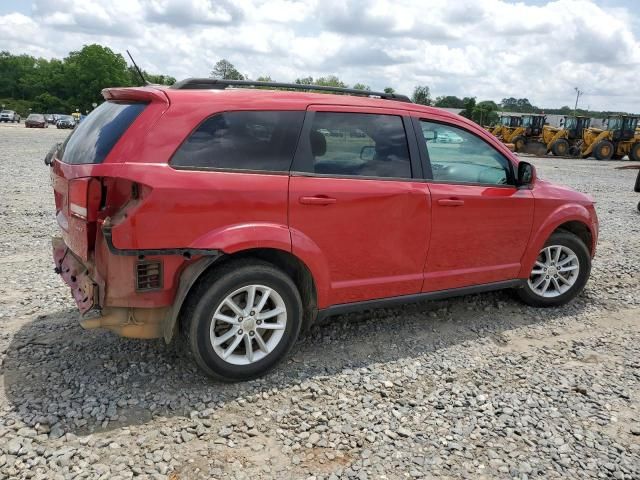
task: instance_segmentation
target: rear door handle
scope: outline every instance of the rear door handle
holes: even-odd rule
[[[454,207],[459,206],[463,206],[464,204],[464,200],[456,199],[451,198],[453,199],[440,199],[438,200],[438,204],[442,206],[450,206]]]
[[[299,198],[299,203],[307,205],[328,205],[336,203],[336,200],[337,199],[325,196],[320,195],[316,196],[303,196]]]

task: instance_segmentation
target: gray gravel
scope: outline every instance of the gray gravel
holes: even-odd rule
[[[640,215],[634,208],[640,197],[632,192],[635,172],[613,169],[626,163],[531,158],[543,177],[594,195],[601,221],[601,240],[591,279],[584,294],[568,307],[542,311],[522,306],[507,291],[344,316],[317,327],[298,343],[291,358],[265,379],[231,385],[214,383],[202,376],[178,346],[165,347],[160,341],[123,340],[107,332],[81,330],[68,290],[52,271],[49,238],[56,230],[48,171],[41,161],[51,144],[64,138],[66,131],[32,130],[2,125],[0,137],[0,383],[0,478],[181,478],[300,478],[304,479],[455,478],[599,478],[640,479],[640,275]]]

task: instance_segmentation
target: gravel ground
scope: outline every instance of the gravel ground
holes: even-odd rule
[[[0,478],[180,478],[313,478],[317,479],[448,478],[597,478],[640,479],[640,275],[640,217],[635,207],[639,198],[632,190],[635,171],[613,169],[626,163],[532,158],[542,176],[594,195],[601,221],[601,239],[590,282],[582,296],[565,308],[541,311],[520,305],[507,291],[338,317],[313,329],[297,345],[291,358],[266,378],[241,384],[218,384],[203,377],[182,350],[154,341],[125,340],[107,332],[81,330],[67,286],[53,273],[49,237],[57,231],[48,171],[41,160],[53,142],[62,140],[68,133],[54,129],[36,130],[1,125],[0,130],[0,416]]]

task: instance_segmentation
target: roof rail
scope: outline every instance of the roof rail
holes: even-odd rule
[[[411,101],[407,96],[393,93],[377,92],[372,91],[328,86],[288,83],[242,80],[232,80],[205,78],[188,78],[172,85],[170,88],[175,89],[225,89],[228,87],[270,87],[290,90],[315,91],[320,91],[385,99],[411,103]]]

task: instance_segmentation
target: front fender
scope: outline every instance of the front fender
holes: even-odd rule
[[[592,254],[595,252],[595,243],[597,240],[597,228],[593,224],[593,218],[586,206],[578,204],[564,204],[555,209],[551,214],[546,217],[540,226],[534,228],[527,248],[521,261],[521,269],[519,275],[520,278],[528,278],[538,255],[547,240],[556,229],[565,223],[575,221],[582,223],[590,231],[594,244],[586,246]]]

